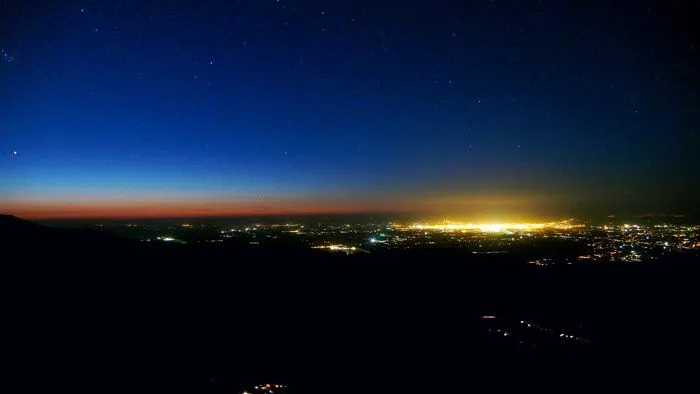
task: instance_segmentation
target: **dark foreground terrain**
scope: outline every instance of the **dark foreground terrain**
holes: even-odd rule
[[[605,265],[540,269],[497,257],[479,260],[453,249],[339,256],[292,248],[257,250],[208,246],[139,243],[90,232],[50,228],[5,216],[0,219],[2,254],[2,306],[4,381],[14,386],[13,392],[236,392],[257,383],[276,382],[287,384],[289,393],[332,393],[475,392],[509,389],[532,391],[647,387],[653,382],[668,390],[692,378],[697,339],[697,257],[681,254],[652,265]],[[539,336],[529,334],[528,322],[552,331]],[[586,340],[564,341],[560,333]]]

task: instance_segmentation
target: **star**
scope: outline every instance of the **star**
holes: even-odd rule
[[[1,49],[0,51],[2,54],[2,59],[0,59],[6,61],[7,63],[11,63],[14,61],[14,57],[10,55],[9,54],[5,49]]]

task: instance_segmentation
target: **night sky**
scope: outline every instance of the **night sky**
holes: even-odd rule
[[[700,199],[698,42],[692,29],[693,1],[336,1],[257,0],[225,1],[54,1],[5,0],[0,3],[0,211],[28,218],[106,216],[112,217],[355,212],[404,212],[465,218],[508,218],[581,215],[695,213]]]

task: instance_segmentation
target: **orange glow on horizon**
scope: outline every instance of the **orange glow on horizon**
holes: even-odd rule
[[[538,196],[520,197],[471,195],[436,198],[432,196],[368,196],[346,195],[286,196],[224,196],[208,197],[192,195],[165,196],[161,195],[139,196],[114,195],[110,196],[84,195],[73,198],[64,196],[56,197],[29,198],[0,201],[0,213],[5,213],[28,219],[113,219],[170,218],[289,215],[356,214],[419,214],[425,218],[450,217],[457,220],[468,217],[472,220],[482,219],[502,223],[533,221],[540,215],[533,215],[551,202]]]
[[[355,205],[342,205],[329,203],[323,204],[297,204],[293,203],[281,204],[218,203],[210,204],[170,203],[96,204],[87,204],[83,203],[73,204],[19,204],[4,208],[5,213],[11,214],[28,220],[45,219],[108,219],[169,218],[220,217],[231,216],[301,215],[311,214],[348,214],[372,212],[392,212],[387,210],[372,206],[363,208]]]

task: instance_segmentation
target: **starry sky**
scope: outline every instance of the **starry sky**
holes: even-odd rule
[[[693,1],[342,1],[263,0],[215,1],[47,1],[7,0],[0,2],[0,211],[30,218],[65,217],[209,216],[258,214],[404,212],[464,217],[504,218],[610,214],[695,213],[700,196],[698,47],[691,18]]]

